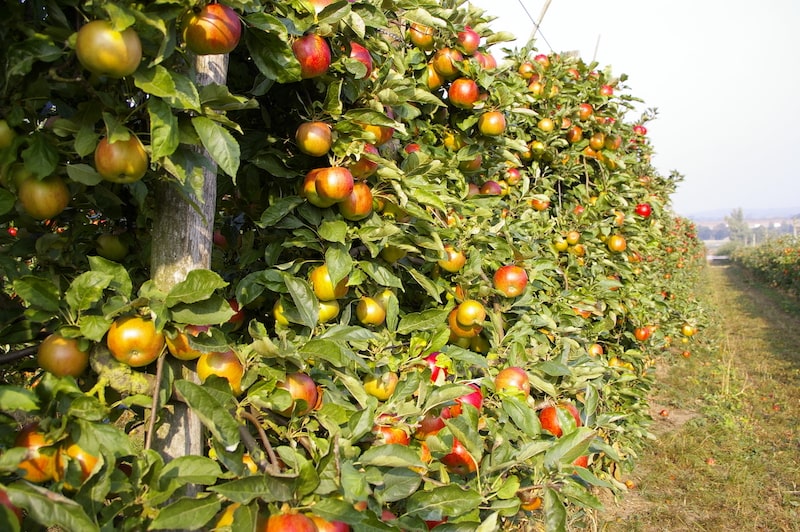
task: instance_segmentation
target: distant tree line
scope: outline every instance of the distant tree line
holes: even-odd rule
[[[777,227],[763,225],[751,228],[745,219],[742,208],[732,210],[730,215],[725,217],[725,221],[712,225],[697,224],[698,237],[702,240],[707,241],[711,240],[715,241],[728,239],[732,242],[743,244],[755,244],[771,238],[783,235],[797,235],[800,231],[800,218],[796,217],[785,220]]]

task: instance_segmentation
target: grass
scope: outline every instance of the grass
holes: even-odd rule
[[[607,511],[599,517],[602,531],[800,531],[800,330],[800,302],[753,282],[743,270],[733,266],[706,268],[702,296],[711,312],[710,325],[703,330],[702,346],[694,339],[690,358],[666,355],[660,364],[658,384],[651,402],[656,439],[642,456],[631,477],[637,486],[618,501],[606,501]]]

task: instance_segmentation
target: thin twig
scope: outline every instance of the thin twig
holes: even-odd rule
[[[148,421],[148,426],[144,446],[144,450],[150,450],[152,443],[153,435],[155,431],[155,426],[156,414],[158,407],[158,399],[160,388],[161,380],[163,376],[163,367],[165,359],[166,349],[163,349],[157,360],[155,384],[151,406],[150,418]]]
[[[278,459],[270,443],[267,435],[260,423],[257,417],[254,413],[245,411],[240,414],[254,425],[264,446],[266,452],[269,458],[271,466],[275,470],[280,470]]]

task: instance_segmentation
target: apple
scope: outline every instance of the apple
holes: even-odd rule
[[[585,121],[589,119],[594,113],[594,109],[592,105],[588,103],[579,104],[578,116],[581,121]]]
[[[477,463],[460,441],[454,438],[451,450],[448,454],[442,457],[441,461],[446,467],[451,474],[455,474],[463,476],[473,473],[477,470]]]
[[[382,305],[374,298],[367,296],[362,296],[359,300],[356,309],[356,314],[357,318],[362,324],[375,326],[382,325],[385,321],[386,315],[386,311]]]
[[[114,261],[119,262],[123,260],[128,256],[129,248],[121,239],[118,235],[107,233],[103,233],[96,238],[95,245],[96,252],[102,257]]]
[[[549,57],[545,54],[538,54],[534,57],[534,61],[540,65],[543,69],[547,69],[551,65]]]
[[[500,394],[507,393],[520,394],[527,398],[530,394],[531,384],[528,376],[526,372],[523,368],[516,366],[510,366],[500,371],[495,378],[495,391]]]
[[[357,221],[366,218],[372,213],[373,207],[373,195],[370,186],[363,182],[358,182],[353,185],[351,193],[343,200],[338,203],[338,207],[340,212],[345,219],[353,221]]]
[[[481,67],[487,70],[491,70],[497,68],[497,62],[495,58],[492,54],[476,51],[473,55],[473,57],[478,63]]]
[[[635,209],[635,213],[640,216],[646,218],[650,216],[652,212],[652,209],[649,203],[641,203],[636,205]]]
[[[535,75],[535,69],[533,65],[530,61],[523,61],[519,66],[517,70],[521,77],[526,80],[530,80]]]
[[[301,186],[300,196],[307,199],[311,204],[321,208],[326,208],[334,205],[337,201],[334,199],[323,198],[316,192],[316,176],[325,168],[317,168],[311,170],[307,173]]]
[[[293,401],[290,407],[279,413],[287,417],[292,415],[299,416],[303,416],[307,414],[318,404],[319,394],[316,384],[311,377],[304,373],[296,372],[295,373],[287,374],[285,379],[277,384],[277,387],[289,391]]]
[[[318,121],[303,122],[296,130],[295,135],[295,140],[299,149],[304,153],[315,157],[319,157],[324,155],[330,151],[332,144],[332,134],[330,125],[326,123]]]
[[[482,195],[493,196],[499,196],[503,194],[503,189],[499,182],[492,180],[484,182],[480,187],[478,192]]]
[[[94,153],[95,168],[102,178],[113,183],[132,183],[140,180],[145,174],[149,166],[149,158],[142,143],[135,134],[130,133],[127,140],[118,140],[111,142],[106,138],[101,139],[98,143]]]
[[[207,325],[190,325],[185,326],[182,330],[177,331],[176,335],[172,337],[165,335],[165,339],[167,348],[171,355],[180,360],[193,360],[198,358],[204,353],[191,347],[187,334],[196,337],[201,333],[207,333],[211,327]]]
[[[597,357],[604,355],[604,348],[599,343],[593,343],[588,346],[587,350],[588,356]]]
[[[506,182],[510,185],[514,185],[518,184],[521,180],[522,176],[520,170],[515,167],[509,167],[506,171]]]
[[[469,160],[460,161],[459,168],[462,172],[466,172],[468,173],[472,172],[476,172],[481,169],[483,161],[482,155],[478,154],[473,158]]]
[[[625,238],[621,235],[616,234],[610,236],[606,242],[608,249],[614,252],[620,252],[624,251],[627,247],[627,243]]]
[[[550,118],[545,117],[539,120],[537,124],[537,127],[544,132],[552,132],[555,128],[555,122]]]
[[[423,50],[428,51],[432,50],[434,46],[434,34],[435,32],[433,28],[417,23],[411,23],[408,32],[409,38],[414,45]]]
[[[583,136],[583,131],[581,127],[576,125],[577,126],[573,126],[567,131],[566,138],[569,143],[574,144],[582,140]]]
[[[38,220],[43,220],[52,218],[64,211],[70,201],[70,190],[60,176],[54,175],[39,179],[32,174],[27,174],[17,182],[17,195],[22,208],[32,217]]]
[[[645,126],[641,125],[636,125],[633,127],[633,131],[636,135],[641,136],[645,136],[647,133],[647,129]]]
[[[377,445],[395,444],[408,446],[410,442],[410,438],[407,432],[403,429],[396,426],[392,426],[379,424],[373,427],[372,432],[375,437],[375,441]]]
[[[466,263],[466,256],[462,250],[456,250],[454,246],[447,244],[449,245],[444,246],[444,258],[437,261],[437,264],[445,271],[453,273],[460,271]]]
[[[473,327],[481,325],[486,320],[486,311],[483,305],[479,302],[473,299],[465,299],[456,308],[456,319],[459,325],[465,328]]]
[[[351,41],[350,44],[350,58],[354,59],[362,63],[366,69],[366,74],[361,78],[368,78],[371,74],[373,70],[373,61],[368,49],[359,43]]]
[[[516,297],[524,292],[528,282],[528,276],[526,271],[522,267],[511,264],[498,268],[493,277],[494,288],[502,293],[507,297]]]
[[[469,339],[479,335],[482,329],[482,325],[471,325],[465,326],[458,322],[458,307],[451,310],[450,314],[448,316],[448,324],[451,334],[451,340],[460,345],[458,339],[468,338]],[[461,346],[467,348],[469,344],[465,345]]]
[[[502,134],[506,128],[506,122],[505,115],[500,111],[489,111],[482,114],[481,115],[478,120],[478,129],[481,134],[488,136],[497,136]]]
[[[239,396],[242,392],[241,381],[244,374],[244,367],[239,359],[238,355],[232,350],[221,352],[216,352],[202,353],[197,360],[196,372],[202,384],[212,374],[227,380],[234,395]]]
[[[344,200],[352,193],[354,186],[354,179],[352,174],[349,169],[339,166],[322,168],[314,177],[316,194],[324,200],[332,200],[337,203]]]
[[[344,522],[338,521],[329,521],[317,515],[309,515],[309,517],[317,527],[317,532],[350,532],[350,526]]]
[[[238,44],[241,36],[242,25],[237,13],[231,8],[222,4],[213,3],[204,6],[198,10],[193,10],[183,24],[183,39],[188,49],[198,55],[226,54],[234,50]]]
[[[651,336],[652,330],[650,326],[643,326],[635,328],[634,333],[635,338],[639,341],[642,342],[646,341]]]
[[[473,383],[468,384],[474,391],[464,395],[455,399],[456,405],[451,406],[449,409],[450,417],[456,417],[462,413],[462,404],[469,404],[480,411],[483,403],[483,394],[479,386]]]
[[[300,63],[301,71],[301,78],[306,79],[321,76],[327,72],[331,63],[331,50],[326,40],[322,37],[313,33],[311,33],[295,40],[292,45],[293,54]]]
[[[458,51],[448,47],[437,50],[432,59],[432,63],[434,68],[443,78],[447,80],[455,78],[459,72],[458,64],[463,61],[463,55]]]
[[[529,201],[530,206],[538,211],[543,211],[547,210],[550,206],[550,202],[549,198],[544,198],[533,196]]]
[[[448,100],[456,107],[464,109],[471,109],[478,98],[479,94],[479,88],[477,84],[474,80],[467,78],[458,78],[453,81],[448,89]]]
[[[22,478],[34,483],[43,483],[53,479],[55,473],[56,449],[51,447],[52,443],[40,429],[37,422],[33,422],[23,427],[17,435],[14,441],[14,447],[23,447],[27,449],[27,453],[25,457],[17,466]]]
[[[120,78],[133,74],[137,69],[142,59],[142,46],[138,35],[134,29],[129,27],[121,31],[115,30],[110,22],[105,20],[94,20],[84,25],[78,30],[75,45],[76,56],[83,67],[95,74],[115,78]]]
[[[464,52],[471,55],[477,51],[479,47],[481,38],[479,34],[469,26],[467,24],[463,31],[457,33],[457,39]]]
[[[594,150],[598,151],[604,148],[606,139],[605,134],[601,132],[595,132],[590,138],[589,142],[589,146]]]
[[[9,126],[6,120],[0,118],[0,150],[6,149],[11,146],[16,136],[15,130]]]
[[[447,379],[448,373],[448,369],[437,364],[437,357],[441,354],[438,350],[425,356],[423,359],[431,371],[431,382],[440,383]]]
[[[605,84],[600,87],[599,91],[601,95],[606,96],[611,96],[614,94],[614,90],[612,86],[610,85]]]
[[[418,152],[421,150],[421,146],[417,143],[408,143],[404,148],[405,153],[409,154],[413,153]]]
[[[539,414],[539,418],[542,428],[557,437],[561,437],[564,433],[568,433],[578,427],[582,426],[580,415],[577,409],[573,404],[566,402],[562,402],[556,405],[551,405],[542,409]]]
[[[364,388],[367,394],[371,395],[382,401],[386,401],[394,392],[400,379],[396,372],[386,371],[378,375],[374,373],[366,377],[364,381]]]
[[[337,300],[324,301],[319,301],[318,310],[318,323],[328,323],[338,316],[340,310],[340,306]]]
[[[12,503],[9,497],[6,489],[0,487],[0,504],[10,511],[16,518],[19,524],[21,525],[23,518],[23,511],[18,507]]]
[[[334,286],[326,264],[323,264],[312,269],[309,275],[309,280],[315,295],[321,301],[329,301],[341,298],[347,294],[348,288],[347,284],[348,277],[343,278]]]
[[[375,155],[379,155],[379,151],[375,145],[369,143],[365,143],[362,153],[359,157],[356,162],[352,164],[348,167],[354,178],[359,179],[365,179],[375,174],[378,168],[379,164],[364,156],[365,153]]]
[[[317,527],[312,519],[302,514],[289,511],[270,515],[263,532],[319,532]]]

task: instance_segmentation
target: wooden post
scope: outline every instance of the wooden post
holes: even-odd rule
[[[216,180],[217,166],[206,152],[200,146],[198,150],[207,161],[203,169],[204,183],[200,198],[188,198],[194,202],[194,207],[173,185],[163,184],[158,187],[155,194],[156,208],[156,220],[153,230],[151,265],[152,278],[158,288],[166,292],[176,284],[184,280],[189,272],[195,269],[209,268],[213,241],[213,226],[216,209],[217,184]],[[154,448],[167,460],[187,455],[201,455],[203,451],[202,426],[199,420],[184,403],[173,402],[168,405],[163,405],[162,422],[154,437]],[[227,79],[228,55],[207,55],[195,57],[195,82],[199,85],[217,84],[224,85]],[[196,371],[186,365],[175,363],[176,377],[198,382]]]

